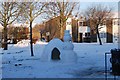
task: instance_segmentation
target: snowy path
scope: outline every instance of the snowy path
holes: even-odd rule
[[[44,47],[47,43],[43,44],[39,43],[41,44],[35,44],[34,47],[34,51],[35,55],[34,57],[30,57],[29,46],[23,47],[25,46],[20,47],[19,45],[15,46],[11,45],[9,46],[9,50],[5,51],[1,51],[3,52],[0,54],[2,57],[2,77],[5,78],[82,78],[86,77],[91,78],[91,77],[100,78],[104,78],[104,53],[110,51],[110,49],[117,48],[117,45],[115,44],[103,44],[102,46],[96,43],[90,43],[92,44],[84,43],[78,43],[80,44],[74,43],[74,51],[77,53],[78,57],[78,62],[74,64],[72,63],[64,63],[57,61],[52,62],[54,61],[48,62],[42,62],[40,59],[40,57]],[[109,77],[114,77],[111,75],[109,75]]]

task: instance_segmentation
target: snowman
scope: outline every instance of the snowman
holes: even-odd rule
[[[72,37],[71,39],[70,31],[69,30],[65,30],[63,40],[64,40],[63,45],[63,51],[61,55],[61,59],[62,57],[61,61],[62,60],[65,62],[69,63],[73,62],[77,62],[77,54],[72,50],[74,49],[74,45],[72,43]]]

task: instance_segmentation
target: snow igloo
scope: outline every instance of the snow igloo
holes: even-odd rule
[[[41,60],[44,61],[58,61],[71,63],[72,62],[77,62],[77,54],[73,51],[74,47],[73,43],[72,45],[72,40],[70,34],[69,35],[69,30],[65,30],[64,39],[63,37],[64,42],[57,38],[52,39],[45,47],[41,56]]]

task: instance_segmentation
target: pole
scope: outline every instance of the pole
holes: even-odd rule
[[[107,53],[105,53],[105,80],[107,80]]]
[[[105,80],[107,80],[107,55],[112,53],[108,52],[106,53],[105,54]]]
[[[118,49],[120,49],[120,0],[118,3],[118,24],[119,22],[118,29]]]

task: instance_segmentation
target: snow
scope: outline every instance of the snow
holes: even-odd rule
[[[110,50],[118,47],[118,45],[116,44],[111,43],[107,43],[102,45],[100,45],[96,43],[74,43],[74,51],[77,53],[78,59],[77,63],[64,63],[59,61],[49,62],[45,62],[41,61],[41,56],[43,51],[45,47],[48,43],[42,42],[36,42],[38,43],[34,44],[34,52],[35,56],[33,57],[30,56],[30,49],[29,44],[27,47],[26,44],[22,44],[22,46],[21,48],[21,44],[12,45],[14,44],[9,45],[9,49],[5,51],[1,49],[0,56],[2,56],[2,65],[0,68],[1,70],[2,68],[2,77],[5,78],[104,78],[105,74],[104,73],[104,58],[105,52],[109,52]],[[109,58],[108,59],[108,69],[110,69],[111,65],[109,62]],[[113,76],[109,73],[108,72],[108,77],[113,78]],[[109,72],[111,71],[109,70],[108,70]],[[109,57],[111,56],[107,56]]]
[[[30,40],[22,40],[18,42],[15,46],[21,47],[25,47],[30,45]]]

